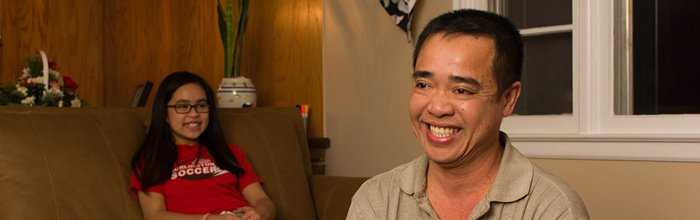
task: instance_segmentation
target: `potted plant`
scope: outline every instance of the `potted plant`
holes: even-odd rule
[[[254,107],[256,104],[256,90],[250,79],[241,76],[240,69],[244,34],[246,29],[249,0],[238,0],[238,13],[237,24],[234,33],[234,27],[233,0],[225,0],[225,9],[222,7],[221,0],[218,0],[217,9],[219,29],[224,50],[224,76],[217,92],[219,99],[219,106],[224,107],[232,107],[236,108],[245,107]]]

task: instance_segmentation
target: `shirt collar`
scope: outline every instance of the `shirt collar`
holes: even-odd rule
[[[512,202],[524,197],[529,193],[534,171],[534,167],[532,163],[516,149],[512,146],[508,137],[505,133],[501,132],[499,136],[500,142],[505,146],[498,173],[491,188],[487,194],[486,200],[490,201],[505,202]]]
[[[400,187],[403,192],[407,194],[417,198],[421,197],[425,194],[426,182],[426,176],[427,172],[428,162],[427,156],[424,154],[409,163],[407,168],[403,170],[400,176]]]

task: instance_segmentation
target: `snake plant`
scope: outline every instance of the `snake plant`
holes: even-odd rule
[[[221,0],[219,0],[217,6],[219,30],[224,48],[224,59],[225,63],[224,74],[224,78],[236,77],[240,76],[240,67],[242,52],[242,44],[247,22],[247,16],[248,12],[249,0],[239,0],[238,3],[239,14],[237,27],[234,36],[233,3],[234,0],[226,0],[225,9],[222,7]]]

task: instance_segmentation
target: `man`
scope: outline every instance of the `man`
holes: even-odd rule
[[[507,135],[499,130],[503,117],[511,115],[521,91],[521,79],[523,48],[520,33],[507,19],[491,13],[473,10],[460,10],[441,15],[430,22],[420,35],[414,53],[413,91],[409,109],[413,130],[425,153],[417,159],[374,177],[364,183],[353,198],[347,219],[588,219],[587,211],[581,199],[566,183],[534,165],[511,145]]]

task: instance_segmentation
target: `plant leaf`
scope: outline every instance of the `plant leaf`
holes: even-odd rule
[[[239,0],[239,18],[238,29],[236,33],[236,37],[234,49],[235,62],[234,69],[234,76],[240,76],[240,72],[241,60],[243,49],[243,40],[245,32],[247,25],[248,10],[249,4],[249,0]]]
[[[234,0],[226,0],[226,9],[225,12],[221,5],[221,1],[219,0],[217,6],[219,30],[221,36],[224,53],[224,78],[230,78],[232,73],[233,61],[234,54],[233,39],[232,33],[233,27],[232,2]]]

